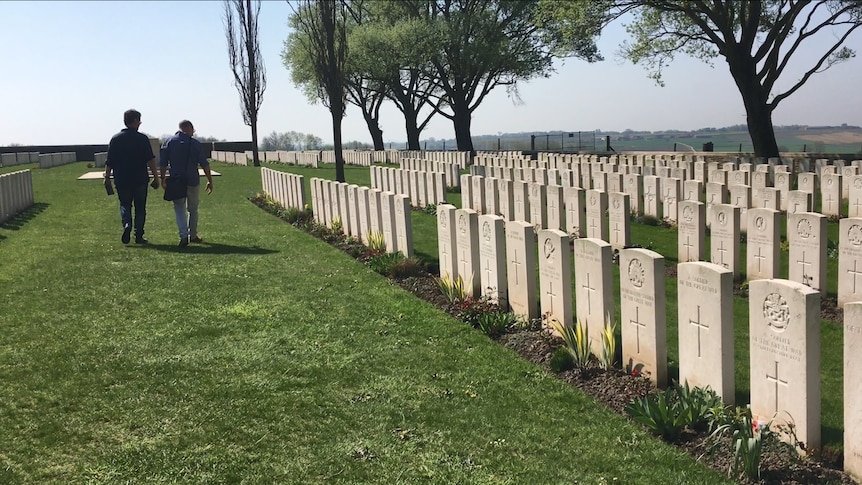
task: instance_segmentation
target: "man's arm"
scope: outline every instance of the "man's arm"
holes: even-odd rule
[[[151,184],[151,188],[157,189],[161,185],[160,181],[162,177],[157,169],[155,158],[154,156],[153,158],[149,160],[148,164],[153,177],[153,180]]]
[[[206,187],[206,193],[211,194],[213,190],[213,182],[210,165],[206,165],[203,169],[207,178],[208,181]]]
[[[169,160],[169,151],[168,146],[169,140],[167,140],[160,149],[159,166],[162,187],[166,189],[166,178],[165,176]]]

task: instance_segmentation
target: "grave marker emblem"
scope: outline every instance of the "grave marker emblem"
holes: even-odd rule
[[[810,222],[806,219],[801,219],[797,225],[797,232],[800,237],[806,239],[810,237],[813,228]]]
[[[763,313],[769,327],[774,331],[779,333],[784,331],[789,324],[790,318],[790,310],[787,301],[779,293],[771,293],[764,298],[763,307]]]
[[[628,272],[629,279],[633,286],[637,288],[642,288],[644,281],[644,269],[642,263],[637,259],[632,259],[629,265]]]
[[[855,224],[850,226],[848,230],[848,240],[855,246],[862,245],[862,226],[858,225],[859,224]]]

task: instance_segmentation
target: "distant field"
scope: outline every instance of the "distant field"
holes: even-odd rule
[[[736,132],[732,133],[718,133],[713,135],[701,134],[696,137],[665,135],[660,140],[648,135],[642,140],[625,141],[612,139],[611,145],[616,151],[633,150],[673,150],[675,142],[677,145],[677,151],[683,151],[689,148],[684,145],[688,145],[698,151],[702,150],[705,143],[712,142],[714,146],[714,151],[735,151],[750,152],[754,150],[747,132]],[[857,130],[849,131],[836,130],[832,131],[782,131],[775,134],[781,151],[792,152],[842,153],[857,153],[862,152],[862,131]]]
[[[611,147],[616,151],[673,151],[676,143],[676,151],[702,151],[704,143],[713,142],[713,151],[726,152],[753,152],[753,147],[747,132],[697,133],[694,137],[689,133],[681,134],[633,133],[625,135],[623,140],[619,134],[611,135]],[[800,152],[854,154],[862,154],[862,130],[835,128],[836,129],[781,130],[776,133],[778,145],[782,152]],[[579,138],[585,150],[593,149],[593,132],[580,132],[580,139],[576,133],[575,138],[563,137],[559,135],[536,135],[535,149],[555,151],[576,151]],[[530,134],[505,134],[500,137],[492,136],[474,136],[474,146],[479,150],[509,150],[530,150]],[[605,149],[605,135],[597,134],[595,138],[595,149],[601,150]]]

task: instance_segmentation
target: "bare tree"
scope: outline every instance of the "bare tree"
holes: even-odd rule
[[[254,166],[260,166],[257,129],[258,115],[266,85],[265,67],[259,45],[259,18],[261,2],[256,0],[253,9],[252,0],[224,0],[224,25],[227,42],[229,60],[234,77],[234,83],[240,95],[243,118],[246,125],[250,126],[252,131],[253,159]]]

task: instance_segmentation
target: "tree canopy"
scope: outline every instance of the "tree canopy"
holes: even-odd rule
[[[607,23],[629,12],[635,19],[625,27],[633,40],[622,45],[621,54],[633,62],[645,66],[650,76],[662,85],[662,70],[680,53],[710,63],[719,57],[724,59],[740,93],[746,110],[748,128],[756,154],[761,157],[775,157],[779,155],[772,122],[772,113],[782,101],[796,92],[814,75],[855,56],[855,52],[846,45],[848,37],[862,25],[862,3],[856,0],[602,0],[594,7],[605,9],[603,22]],[[812,60],[803,64],[802,57],[809,55],[816,38],[822,43]],[[801,66],[802,75],[787,83],[787,74]],[[566,11],[551,12],[566,18],[575,17]],[[778,91],[779,79],[786,88]]]

